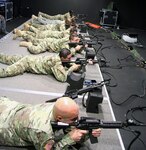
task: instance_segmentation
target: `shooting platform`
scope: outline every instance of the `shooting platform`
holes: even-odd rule
[[[23,75],[13,76],[15,77],[0,78],[0,96],[6,96],[11,99],[14,100],[24,103],[30,103],[34,105],[39,103],[43,103],[48,100],[54,98],[62,96],[66,90],[68,84],[59,82],[52,76],[50,75],[39,75],[28,73],[24,73]],[[102,150],[120,150],[124,149],[120,134],[118,130],[114,129],[102,129],[102,134],[100,138],[97,140],[100,141],[96,144],[92,144],[91,146],[90,141],[86,142],[83,149]],[[102,91],[103,97],[103,101],[99,106],[99,112],[97,113],[87,113],[86,110],[82,105],[82,96],[80,96],[74,100],[80,105],[81,114],[80,112],[81,117],[82,116],[86,116],[93,117],[104,120],[115,120],[115,119],[109,99],[108,93],[105,86],[104,85]],[[15,40],[11,39],[13,38],[13,34],[12,32],[0,40],[0,53],[2,53],[11,55],[15,54],[19,55],[31,55],[27,50],[27,49],[23,47],[19,47],[19,43],[22,39],[19,38]],[[102,75],[98,64],[92,65],[87,64],[86,69],[86,73],[85,79],[92,79],[97,81],[97,83],[103,81]],[[10,147],[0,146],[0,149],[6,150],[8,149],[15,150],[20,149],[25,150],[34,149],[32,148],[24,148]],[[52,53],[51,53],[45,52],[47,53],[39,54],[40,55],[52,55]],[[84,51],[82,54],[77,54],[82,57],[84,56]],[[6,67],[6,65],[0,64],[0,67]],[[22,29],[22,25],[17,28]]]

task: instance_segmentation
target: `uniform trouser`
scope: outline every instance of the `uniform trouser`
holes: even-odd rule
[[[32,23],[43,24],[41,25],[54,24],[59,24],[64,22],[60,20],[51,20],[43,17],[39,17],[37,18],[32,20]]]
[[[48,38],[53,38],[60,39],[66,36],[70,37],[68,36],[70,35],[66,32],[56,31],[47,30],[45,31],[39,31],[36,33],[32,33],[34,32],[27,31],[22,35],[23,39],[27,40],[28,41],[33,41],[33,38],[41,39]]]
[[[50,25],[50,27],[46,25],[40,26],[36,24],[34,24],[30,27],[30,31],[37,33],[39,31],[51,30],[54,31],[60,31],[59,27],[57,26],[51,27]]]
[[[42,17],[38,17],[38,19],[37,19],[40,23],[45,25],[50,24],[60,24],[64,22],[60,20],[50,20]]]
[[[45,13],[39,12],[39,16],[41,16],[48,19],[53,20],[62,20],[63,22],[64,19],[64,15],[60,14],[52,16],[49,15]]]
[[[1,67],[0,70],[0,77],[5,77],[14,76],[20,74],[22,74],[27,70],[28,66],[27,59],[25,58],[22,57],[24,56],[18,56],[14,55],[12,56],[4,55],[0,54],[0,61],[1,63],[9,65],[8,67],[2,69]]]
[[[30,26],[29,30],[32,32],[36,33],[40,30],[38,28],[31,26]]]
[[[38,29],[39,30],[43,30],[41,31],[46,30],[51,30],[62,31],[66,30],[65,25],[66,24],[61,23],[63,24],[54,24],[42,25],[33,23],[32,26],[31,28],[30,26],[30,30],[33,31],[33,29],[35,32],[35,29],[32,28],[34,27]]]
[[[69,46],[66,42],[68,41],[64,38],[60,39],[51,38],[46,40],[40,39],[33,39],[34,46],[33,44],[33,46],[28,46],[28,49],[30,53],[37,54],[47,51],[52,51],[58,53],[62,48],[66,48],[69,49]]]
[[[36,37],[36,33],[31,31],[24,31],[23,30],[24,34],[30,35],[34,37]]]

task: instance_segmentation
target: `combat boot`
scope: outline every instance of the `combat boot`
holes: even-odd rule
[[[38,13],[38,17],[43,16],[44,13],[40,12]]]
[[[29,31],[30,27],[31,26],[27,23],[25,23],[24,26],[24,31]]]
[[[32,15],[32,19],[37,19],[38,17],[34,15]]]
[[[17,29],[15,28],[13,31],[14,35],[15,34]]]
[[[22,30],[15,29],[15,35],[13,36],[13,40],[14,40],[18,37],[22,37],[24,35],[25,31],[20,31]]]
[[[20,42],[19,46],[25,47],[29,47],[33,45],[32,44],[31,42],[21,41],[23,42]]]

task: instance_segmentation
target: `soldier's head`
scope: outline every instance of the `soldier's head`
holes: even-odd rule
[[[80,42],[81,39],[79,38],[77,34],[71,34],[69,38],[70,42],[71,42],[74,43],[72,42],[76,43]]]
[[[71,51],[68,49],[65,48],[61,50],[59,54],[60,57],[62,62],[70,61],[70,60],[72,56]]]
[[[72,27],[70,30],[70,35],[77,35],[77,31],[76,27]]]
[[[55,103],[53,110],[53,114],[56,121],[58,121],[66,123],[71,123],[77,120],[79,115],[79,107],[75,101],[68,97],[61,97],[63,98],[59,98]]]

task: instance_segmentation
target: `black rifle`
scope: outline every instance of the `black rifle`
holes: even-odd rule
[[[68,61],[62,62],[67,65],[70,63],[80,64],[81,65],[80,72],[85,72],[86,70],[86,68],[85,68],[88,63],[89,60],[88,60],[84,58],[78,58],[75,60]],[[94,63],[92,64],[98,63],[98,60],[90,60]]]
[[[78,58],[74,61],[70,61],[73,63],[79,64],[84,65],[82,64],[87,64],[89,60],[88,60],[84,58]],[[90,60],[94,63],[92,64],[98,63],[98,60]]]
[[[68,43],[70,47],[76,47],[78,45],[83,45],[84,48],[86,44],[87,45],[89,46],[87,47],[92,47],[92,45],[96,45],[98,43],[95,41],[87,40],[83,40],[79,42],[70,42]]]
[[[106,81],[101,81],[100,83],[88,86],[84,88],[77,90],[72,90],[65,92],[66,93],[62,96],[61,97],[69,97],[73,99],[77,98],[79,94],[80,95],[84,93],[95,91],[99,88],[103,86],[105,83],[106,82],[110,81],[108,80],[104,80]],[[46,103],[49,102],[54,102],[59,98],[60,98],[59,96],[58,98],[50,99],[52,100],[47,100]]]
[[[138,123],[133,120],[130,119],[125,122],[117,121],[103,121],[99,119],[87,117],[81,117],[81,118],[73,123],[69,124],[64,123],[55,121],[51,121],[51,126],[52,124],[53,129],[66,129],[68,127],[74,126],[79,129],[86,130],[90,131],[89,132],[89,135],[91,143],[95,143],[97,142],[97,138],[93,137],[92,135],[92,131],[93,129],[102,128],[114,129],[119,128],[117,129],[124,128],[130,126],[146,126],[145,124]]]

